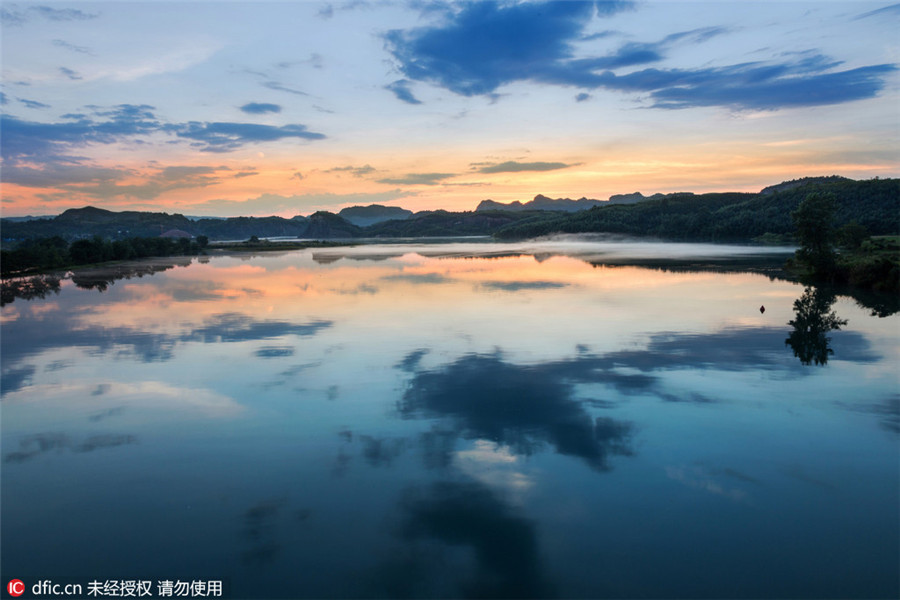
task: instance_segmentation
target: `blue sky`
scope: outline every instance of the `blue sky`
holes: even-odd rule
[[[486,197],[503,202],[545,196],[605,198],[620,192],[751,191],[796,177],[837,174],[860,179],[897,176],[900,145],[900,42],[900,5],[880,2],[412,2],[198,2],[2,3],[2,215],[56,214],[76,205],[218,215],[293,215],[374,202],[417,209],[471,210]]]

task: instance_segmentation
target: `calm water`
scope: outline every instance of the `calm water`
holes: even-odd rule
[[[900,316],[878,317],[852,300],[740,268],[740,264],[778,265],[784,255],[756,256],[760,249],[568,240],[526,245],[371,246],[143,264],[138,271],[45,280],[25,298],[6,295],[2,315],[2,578],[25,580],[224,580],[232,597],[897,597],[900,559],[900,353]],[[847,323],[816,335],[797,332],[828,321]]]

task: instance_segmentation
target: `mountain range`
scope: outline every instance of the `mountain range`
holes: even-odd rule
[[[337,214],[321,210],[309,216],[281,217],[189,217],[179,214],[132,211],[115,212],[90,206],[68,210],[55,217],[26,220],[15,218],[0,218],[0,233],[6,247],[25,239],[58,236],[68,240],[94,236],[115,239],[158,236],[174,230],[215,240],[245,240],[252,236],[326,239],[372,237],[403,237],[487,235],[508,239],[539,236],[552,233],[611,232],[681,239],[716,240],[746,240],[766,234],[789,236],[793,231],[790,214],[809,192],[833,193],[837,200],[836,226],[856,221],[873,234],[900,234],[900,179],[853,180],[835,176],[799,179],[764,188],[760,193],[676,193],[645,196],[639,192],[611,196],[607,201],[583,198],[575,200],[537,195],[532,201],[504,204],[485,199],[472,211],[452,212],[440,210],[416,212],[377,204],[344,208]]]

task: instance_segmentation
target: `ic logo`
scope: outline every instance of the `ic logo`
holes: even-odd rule
[[[16,597],[20,596],[24,593],[25,587],[23,581],[16,579],[14,579],[9,582],[7,587],[8,593],[12,596]]]

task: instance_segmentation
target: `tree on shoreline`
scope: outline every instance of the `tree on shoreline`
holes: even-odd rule
[[[814,277],[818,279],[830,278],[834,273],[836,262],[836,253],[834,247],[835,233],[834,220],[836,199],[832,193],[811,192],[791,214],[801,248],[796,253],[798,259],[810,268]]]

